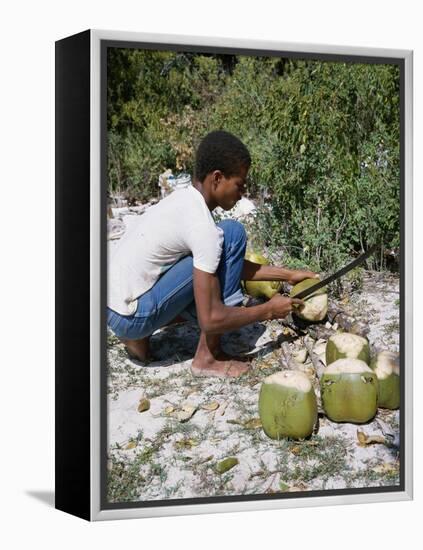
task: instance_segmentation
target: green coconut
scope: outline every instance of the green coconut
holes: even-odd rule
[[[326,347],[326,366],[342,358],[359,359],[363,361],[369,366],[370,360],[370,350],[368,340],[364,337],[355,334],[347,333],[337,333],[329,338]]]
[[[280,371],[264,379],[259,393],[259,413],[263,429],[267,436],[273,439],[289,438],[298,439],[308,437],[312,432],[317,419],[317,401],[312,385],[309,379],[304,373],[296,371]]]
[[[399,363],[399,354],[388,351],[382,351],[373,359],[370,366],[373,369],[377,376],[379,389],[378,396],[378,403],[379,407],[390,409],[398,409],[400,406],[400,386]]]
[[[276,293],[280,291],[282,287],[282,281],[244,281],[244,287],[247,293],[251,296],[256,298],[265,297],[269,299],[273,297]],[[244,258],[253,263],[264,265],[269,265],[269,261],[263,256],[259,254],[254,252],[248,251]]]
[[[301,319],[313,322],[321,321],[327,316],[328,302],[328,297],[325,286],[304,299],[305,305],[295,311],[295,315]],[[290,296],[292,297],[304,290],[314,285],[319,281],[315,278],[307,278],[293,286],[290,292]]]
[[[325,370],[320,380],[322,404],[325,412],[330,420],[337,422],[365,423],[374,417],[377,411],[378,403],[378,380],[376,374],[364,361],[357,359],[343,358],[331,363]]]

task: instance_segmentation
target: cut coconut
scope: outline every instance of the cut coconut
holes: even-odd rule
[[[279,439],[286,437],[297,439],[308,437],[312,432],[317,419],[317,401],[312,385],[308,377],[303,372],[289,371],[282,371],[267,377],[262,384],[259,397],[259,413],[263,428],[266,434],[273,439]]]
[[[326,348],[326,364],[328,365],[342,358],[359,359],[368,364],[370,363],[370,351],[369,344],[366,338],[355,334],[347,333],[337,333],[329,338]]]
[[[295,315],[301,319],[312,322],[322,321],[327,316],[328,302],[328,297],[325,288],[321,288],[311,295],[304,299],[305,305],[295,311]],[[304,290],[318,283],[318,279],[308,278],[295,285],[291,290],[290,295],[292,297]]]
[[[329,419],[336,422],[365,423],[374,417],[377,411],[378,401],[378,382],[376,374],[363,360],[344,358],[331,363],[325,370],[320,382],[322,403],[325,412]]]
[[[397,353],[386,351],[382,351],[372,361],[371,366],[377,376],[379,388],[378,399],[378,405],[383,408],[392,409],[397,409],[400,405],[400,384],[399,357]]]
[[[276,293],[280,291],[282,287],[282,281],[245,281],[244,286],[247,293],[251,296],[256,298],[265,297],[269,299],[273,297]],[[269,261],[263,256],[255,252],[247,251],[245,258],[250,262],[262,265],[269,265]]]

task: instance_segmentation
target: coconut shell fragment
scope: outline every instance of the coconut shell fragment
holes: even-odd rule
[[[363,360],[343,358],[331,363],[326,369],[320,380],[322,406],[329,419],[336,422],[366,423],[376,415],[378,404],[378,383],[377,376]]]
[[[317,420],[317,400],[310,380],[305,373],[297,371],[281,371],[265,378],[261,387],[259,397],[259,412],[264,432],[272,439],[290,438],[297,439],[305,438],[311,435]]]

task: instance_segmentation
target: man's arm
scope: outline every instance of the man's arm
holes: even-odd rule
[[[301,300],[288,298],[278,294],[266,303],[251,307],[227,306],[221,302],[220,291],[220,283],[217,275],[208,273],[195,268],[193,270],[193,278],[194,294],[196,305],[198,320],[201,330],[209,334],[220,333],[236,329],[254,322],[285,317],[293,309],[295,304],[304,304]]]
[[[287,268],[254,263],[244,259],[243,272],[242,270],[241,280],[252,281],[286,281],[291,284],[295,284],[307,278],[314,278],[318,277],[314,272],[303,270],[292,270]]]

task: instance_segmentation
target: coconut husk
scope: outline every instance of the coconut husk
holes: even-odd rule
[[[285,365],[283,366],[287,369],[292,370],[296,370],[297,368],[297,364],[294,360],[292,356],[291,350],[288,341],[287,343],[286,341],[281,343],[280,348],[281,349]]]
[[[360,321],[344,312],[336,303],[330,300],[328,306],[328,312],[327,317],[330,323],[333,324],[337,323],[339,327],[345,331],[350,333],[359,335],[364,336],[368,334],[370,330],[368,326],[362,321]]]
[[[325,364],[321,360],[319,356],[314,352],[314,341],[310,336],[303,339],[304,344],[307,350],[318,378],[320,379],[324,372],[325,368]]]
[[[332,328],[326,328],[325,326],[319,325],[315,325],[308,330],[310,337],[317,341],[318,340],[323,340],[327,341],[334,333],[334,329]]]

